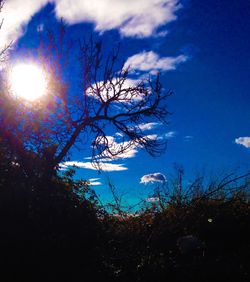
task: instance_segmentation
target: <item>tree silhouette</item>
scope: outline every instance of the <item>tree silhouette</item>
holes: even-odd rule
[[[62,69],[65,69],[65,62],[70,49],[64,48],[65,25],[61,24],[58,34],[49,31],[47,44],[40,44],[39,53],[40,62],[44,67],[48,76],[48,95],[34,102],[31,108],[29,103],[22,101],[18,98],[14,99],[10,92],[7,78],[3,74],[1,78],[0,117],[0,125],[1,139],[8,144],[15,156],[15,160],[28,178],[32,176],[38,177],[42,176],[51,177],[60,163],[66,160],[73,145],[83,145],[84,136],[93,136],[92,153],[94,163],[98,166],[100,160],[114,158],[127,152],[132,148],[138,147],[143,148],[152,155],[160,153],[165,147],[165,142],[158,139],[156,135],[146,135],[138,125],[150,121],[157,121],[164,122],[168,112],[166,105],[166,99],[171,95],[171,91],[164,92],[160,80],[160,75],[139,79],[132,79],[130,69],[124,63],[119,65],[119,46],[113,48],[109,55],[103,59],[102,41],[95,41],[91,38],[86,42],[78,42],[79,54],[77,58],[81,68],[81,89],[76,95],[72,95],[70,88],[62,78]],[[119,132],[123,139],[123,143],[117,144],[107,134],[107,126],[115,132]]]

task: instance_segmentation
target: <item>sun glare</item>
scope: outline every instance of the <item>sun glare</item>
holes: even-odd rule
[[[34,64],[18,64],[13,67],[11,71],[10,78],[11,87],[11,91],[16,97],[24,99],[30,101],[34,101],[39,98],[45,95],[47,86],[45,75],[41,68]]]

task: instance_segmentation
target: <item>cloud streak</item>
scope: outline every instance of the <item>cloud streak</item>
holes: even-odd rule
[[[99,178],[91,178],[87,181],[89,181],[89,185],[92,186],[98,186],[103,184],[99,181],[101,179]]]
[[[99,163],[99,168],[98,168],[92,164],[94,163],[88,162],[70,161],[66,162],[65,162],[60,165],[61,169],[65,170],[66,169],[69,167],[71,167],[75,166],[75,167],[88,169],[95,170],[99,170],[106,171],[112,172],[113,171],[123,171],[129,169],[122,164],[117,164],[102,162]]]
[[[188,142],[189,141],[191,141],[194,137],[190,135],[186,135],[185,137],[184,135],[184,140]]]

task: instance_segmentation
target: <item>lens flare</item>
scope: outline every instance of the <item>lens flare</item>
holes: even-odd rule
[[[46,92],[47,84],[45,75],[41,68],[34,64],[18,64],[13,67],[10,74],[11,93],[18,98],[22,98],[29,101],[34,101],[43,96]]]

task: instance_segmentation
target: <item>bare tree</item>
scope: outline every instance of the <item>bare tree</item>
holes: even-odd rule
[[[28,177],[34,173],[52,175],[58,165],[66,160],[72,147],[83,145],[84,136],[94,135],[92,145],[93,150],[92,157],[97,166],[100,160],[114,158],[136,147],[143,148],[152,155],[159,154],[165,147],[165,140],[159,140],[156,135],[146,135],[138,125],[142,123],[156,121],[165,123],[168,112],[165,100],[171,95],[170,91],[164,91],[160,79],[160,75],[139,79],[131,79],[129,67],[118,63],[119,46],[113,49],[106,59],[103,58],[102,43],[91,38],[88,42],[78,42],[79,50],[78,62],[81,67],[81,88],[78,94],[72,94],[68,86],[61,77],[62,69],[62,61],[65,65],[68,54],[72,47],[62,48],[66,29],[62,24],[58,36],[48,33],[49,43],[43,44],[39,51],[40,59],[48,74],[48,95],[33,103],[32,107],[28,104],[14,99],[10,93],[6,78],[1,77],[0,118],[0,126],[1,138],[5,140],[15,153],[18,162]],[[118,144],[107,135],[106,127],[112,128],[121,135],[124,141]]]

